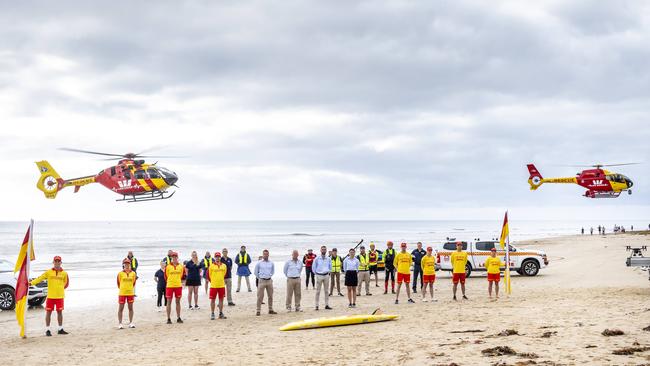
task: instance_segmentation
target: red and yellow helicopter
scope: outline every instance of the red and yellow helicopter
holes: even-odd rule
[[[628,194],[632,194],[631,188],[634,184],[629,178],[621,174],[608,171],[600,168],[607,166],[614,166],[633,165],[639,163],[626,163],[624,164],[614,164],[606,165],[600,164],[588,166],[593,168],[577,173],[575,177],[549,178],[544,178],[533,164],[528,164],[527,167],[530,174],[528,181],[531,190],[535,190],[545,183],[570,183],[577,184],[587,189],[583,196],[590,198],[616,198],[625,190]]]
[[[123,197],[115,201],[135,202],[168,199],[176,192],[167,193],[167,189],[173,186],[177,187],[178,176],[172,171],[154,164],[146,164],[144,160],[139,158],[154,158],[154,156],[145,156],[141,153],[113,154],[76,149],[62,148],[62,150],[112,157],[103,160],[119,160],[117,164],[102,170],[98,174],[71,179],[63,179],[46,160],[35,162],[41,174],[36,187],[43,192],[48,199],[54,199],[59,191],[67,187],[74,187],[74,193],[78,192],[81,186],[93,183],[98,183]],[[158,158],[175,158],[175,156],[158,156]]]

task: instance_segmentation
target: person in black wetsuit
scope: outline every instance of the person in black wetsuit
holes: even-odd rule
[[[395,272],[394,261],[396,252],[393,248],[393,242],[388,240],[387,245],[387,249],[383,252],[383,257],[385,265],[385,280],[384,285],[385,289],[384,294],[387,294],[388,288],[388,283],[389,277],[391,280],[391,285],[392,293],[395,294]]]

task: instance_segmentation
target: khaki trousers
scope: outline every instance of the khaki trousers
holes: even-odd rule
[[[268,300],[268,307],[269,311],[273,311],[273,283],[272,279],[259,279],[259,284],[257,290],[257,311],[260,313],[265,289],[267,294]]]
[[[325,304],[327,306],[329,306],[329,294],[328,290],[329,286],[329,274],[321,275],[317,274],[315,275],[316,281],[316,285],[315,306],[318,308],[319,304],[321,289],[322,288],[324,294]]]
[[[287,278],[286,306],[287,310],[291,310],[291,301],[294,297],[295,310],[299,310],[301,306],[301,281],[300,277],[296,278]]]
[[[232,303],[232,278],[229,278],[225,279],[226,292],[227,296],[227,301],[228,303]]]
[[[330,297],[333,293],[334,288],[335,284],[337,289],[338,293],[341,293],[340,288],[340,277],[341,273],[339,272],[331,272],[330,275],[330,287],[329,291]]]
[[[358,280],[357,295],[361,294],[362,285],[365,281],[366,291],[366,295],[370,293],[369,289],[370,277],[369,271],[365,270],[367,271],[359,271],[358,274]]]

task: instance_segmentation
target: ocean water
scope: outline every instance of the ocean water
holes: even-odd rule
[[[140,263],[138,296],[152,296],[155,291],[153,276],[168,249],[178,251],[181,260],[189,259],[192,250],[196,250],[201,258],[206,251],[215,252],[227,247],[233,259],[241,245],[246,245],[254,261],[263,249],[269,249],[276,266],[276,272],[280,272],[281,265],[290,255],[291,250],[297,249],[302,253],[312,247],[316,252],[321,245],[339,248],[339,254],[344,253],[363,239],[365,244],[374,241],[379,249],[385,248],[385,241],[415,243],[420,240],[425,246],[443,242],[449,237],[470,241],[477,238],[488,239],[498,237],[501,227],[501,220],[487,221],[451,220],[447,221],[290,221],[182,222],[34,222],[34,245],[36,260],[32,265],[32,276],[38,276],[42,270],[50,267],[53,256],[60,255],[63,259],[63,265],[70,275],[70,285],[66,297],[66,307],[91,305],[114,300],[117,293],[114,276],[121,270],[121,261],[131,249]],[[638,229],[648,229],[648,222],[607,222],[591,223],[576,221],[510,221],[511,242],[522,240],[579,233],[581,227],[605,225],[610,233],[615,224],[624,225],[628,230],[631,224]],[[29,222],[0,222],[0,258],[14,262],[28,226]]]

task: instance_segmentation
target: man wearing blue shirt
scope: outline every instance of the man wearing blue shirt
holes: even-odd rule
[[[315,258],[311,268],[315,275],[316,283],[315,310],[319,310],[319,304],[321,288],[323,289],[325,302],[325,309],[329,310],[333,309],[329,305],[329,279],[332,266],[331,259],[327,254],[327,250],[326,246],[321,246],[320,251],[320,255]]]
[[[299,255],[298,250],[293,250],[292,254],[292,258],[285,263],[283,271],[287,279],[286,307],[289,312],[292,312],[291,301],[294,297],[295,311],[297,312],[301,312],[301,272],[304,264],[298,259]]]
[[[273,309],[273,283],[272,278],[274,274],[274,263],[269,260],[269,251],[265,249],[263,252],[262,259],[255,265],[254,274],[259,281],[257,291],[257,310],[256,314],[258,317],[261,313],[261,307],[263,300],[265,290],[266,290],[268,301],[269,314],[278,314]]]

